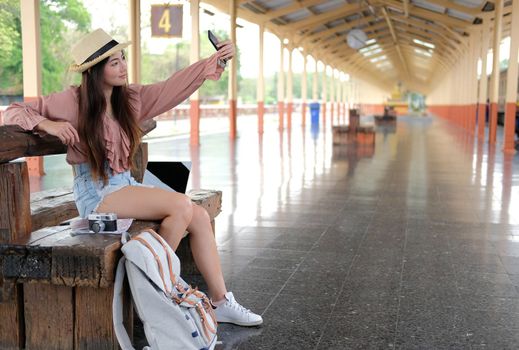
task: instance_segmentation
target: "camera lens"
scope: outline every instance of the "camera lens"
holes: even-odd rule
[[[104,231],[105,227],[105,223],[102,221],[97,221],[93,223],[92,223],[91,227],[93,232],[98,233],[102,231]]]

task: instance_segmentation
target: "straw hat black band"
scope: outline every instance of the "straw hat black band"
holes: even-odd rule
[[[75,62],[70,66],[70,70],[76,72],[84,72],[89,68],[101,62],[108,57],[122,50],[128,46],[130,42],[121,43],[115,40],[107,33],[101,29],[97,29],[88,34],[76,43],[72,49],[71,54]]]
[[[112,48],[119,44],[116,40],[112,40],[106,44],[91,55],[81,64],[84,64],[100,56]]]

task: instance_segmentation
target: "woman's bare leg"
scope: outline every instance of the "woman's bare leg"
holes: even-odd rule
[[[190,233],[190,242],[195,262],[208,286],[210,297],[216,301],[222,300],[226,290],[214,237],[208,214],[203,208],[192,204],[191,200],[186,195],[156,188],[150,188],[135,186],[128,186],[106,196],[98,208],[98,212],[114,212],[121,218],[132,218],[144,220],[162,220],[159,233],[175,251],[187,228]]]
[[[226,292],[227,292],[221,268],[220,259],[218,254],[214,235],[210,221],[209,215],[205,209],[193,203],[193,213],[192,220],[187,229],[190,233],[189,235],[191,248],[195,262],[206,282],[209,288],[209,294],[213,301],[219,301],[223,299]]]

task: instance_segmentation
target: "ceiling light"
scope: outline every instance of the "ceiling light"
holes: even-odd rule
[[[416,48],[415,47],[414,51],[419,54],[427,57],[432,57],[432,53]]]
[[[431,43],[424,41],[423,41],[419,39],[413,39],[413,42],[423,46],[427,47],[431,49],[434,49],[435,47],[435,45]]]
[[[370,62],[375,63],[386,59],[388,57],[385,55],[380,56],[375,58],[370,59]]]

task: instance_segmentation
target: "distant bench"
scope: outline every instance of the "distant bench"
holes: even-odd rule
[[[346,126],[332,126],[333,142],[334,145],[362,145],[373,146],[375,142],[375,131],[373,126],[356,126],[354,127],[346,125]]]
[[[20,157],[63,153],[67,150],[57,139],[49,136],[43,138],[24,132],[16,126],[1,126],[0,131],[0,237],[0,313],[3,319],[0,328],[0,348],[91,349],[117,349],[118,345],[113,330],[111,308],[115,267],[120,255],[120,236],[99,234],[73,236],[69,226],[62,224],[78,215],[71,190],[65,188],[30,194],[27,166],[26,162],[10,161]],[[214,231],[214,220],[221,210],[221,191],[199,190],[188,193],[193,202],[207,209]],[[182,263],[182,274],[197,273],[189,247],[189,240],[183,239],[177,251]],[[133,174],[138,181],[142,178],[147,161],[147,145],[142,143],[134,160],[138,167]],[[135,220],[128,232],[137,233],[146,228],[158,229],[160,222]],[[127,297],[125,303],[125,316],[127,328],[131,330],[133,322],[131,300]],[[153,121],[144,126],[146,133],[156,126]]]

